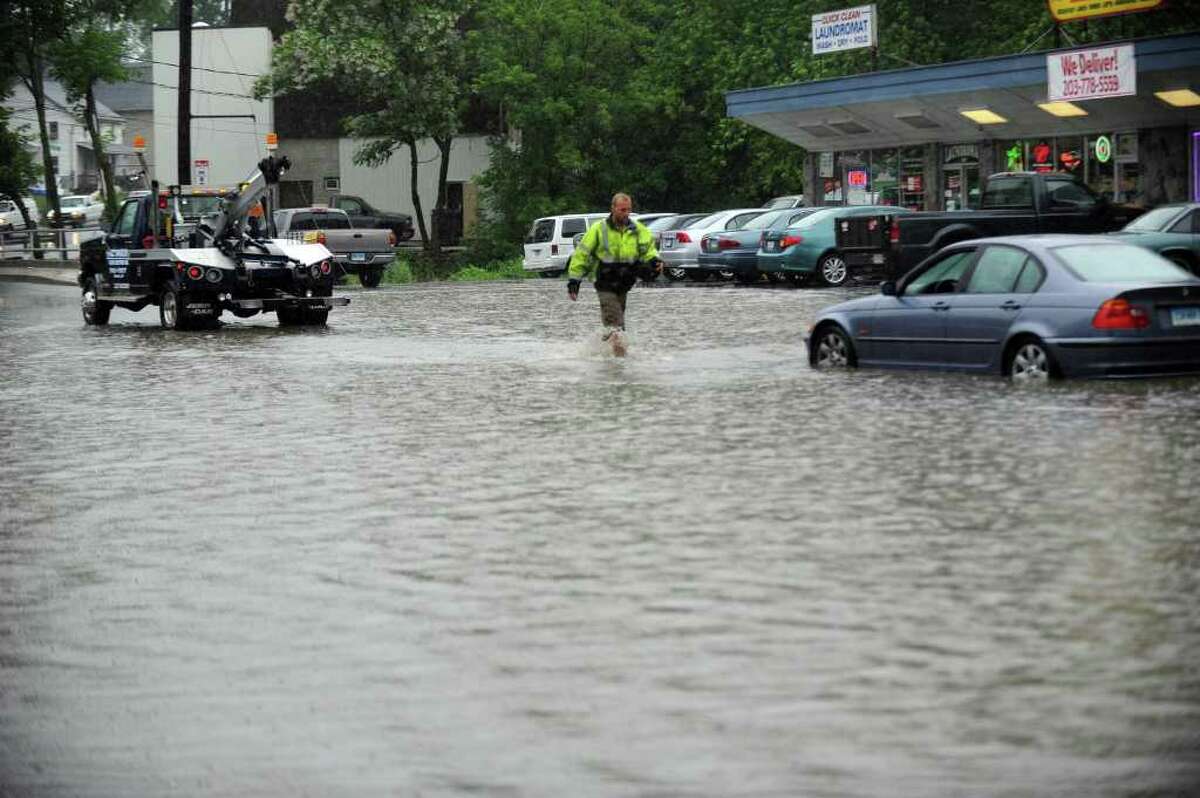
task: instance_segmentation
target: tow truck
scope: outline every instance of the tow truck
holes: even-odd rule
[[[287,158],[269,154],[238,187],[222,195],[217,211],[187,224],[180,208],[181,188],[173,185],[163,192],[142,163],[150,188],[148,195],[126,200],[103,237],[82,243],[78,281],[82,290],[81,307],[86,325],[107,325],[113,307],[136,311],[157,304],[162,327],[179,330],[215,327],[226,309],[241,319],[274,311],[280,326],[325,325],[331,307],[349,305],[349,298],[332,296],[336,271],[332,254],[321,244],[289,241],[277,237],[270,200],[271,190],[291,165]]]

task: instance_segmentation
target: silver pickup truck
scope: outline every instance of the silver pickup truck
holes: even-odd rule
[[[340,274],[356,274],[364,287],[373,288],[378,286],[385,270],[395,258],[395,234],[389,229],[375,229],[353,228],[346,211],[324,207],[309,207],[278,210],[274,216],[279,237],[309,243],[320,243],[332,252]]]

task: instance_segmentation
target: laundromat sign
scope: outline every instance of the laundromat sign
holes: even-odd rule
[[[875,5],[866,5],[812,16],[812,53],[816,55],[852,49],[877,46],[877,14]]]

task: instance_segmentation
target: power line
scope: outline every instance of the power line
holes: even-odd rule
[[[192,71],[202,71],[220,74],[233,75],[243,77],[259,78],[267,75],[256,73],[249,73],[211,68],[192,66]],[[129,60],[166,66],[178,69],[179,65],[168,62],[130,56]]]

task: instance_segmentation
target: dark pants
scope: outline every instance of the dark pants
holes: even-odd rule
[[[597,290],[597,296],[599,300],[602,325],[611,329],[624,329],[625,323],[625,314],[627,291],[619,291]]]

